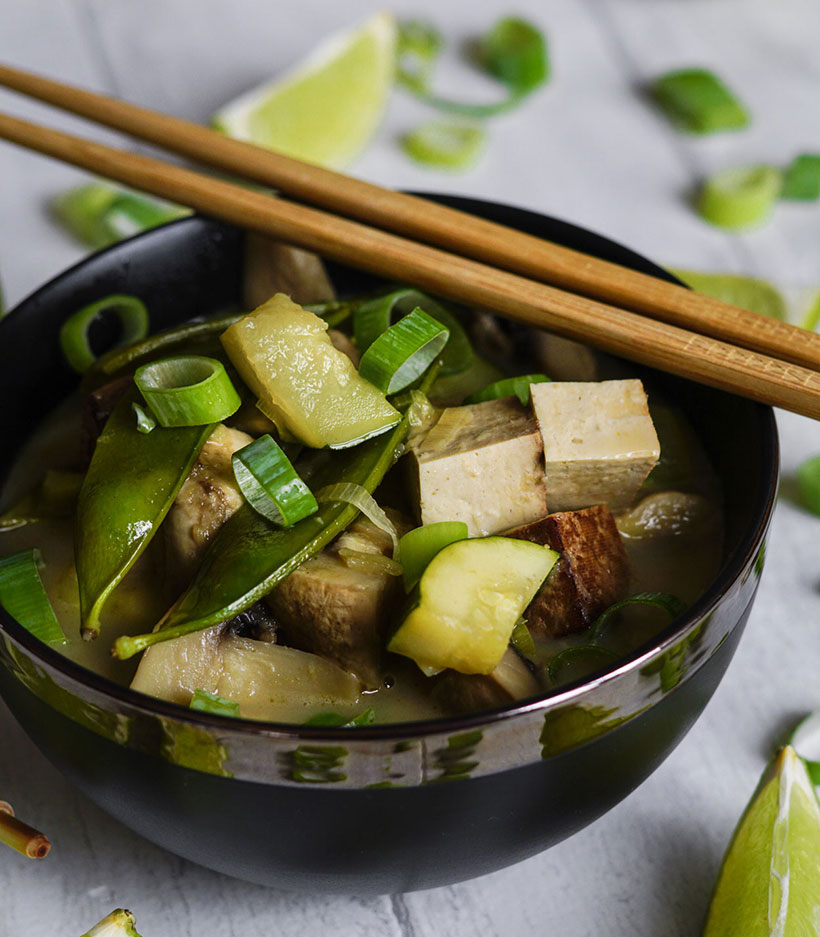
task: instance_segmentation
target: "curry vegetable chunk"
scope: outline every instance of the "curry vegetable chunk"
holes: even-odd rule
[[[544,516],[547,509],[541,438],[531,412],[512,397],[445,409],[438,421],[421,442],[412,448],[414,483],[422,525],[442,521],[464,521],[471,537],[488,536]]]
[[[450,710],[461,713],[480,711],[537,695],[541,689],[538,681],[525,662],[512,647],[508,647],[497,666],[488,674],[463,674],[453,670],[447,670],[439,678],[434,692]]]
[[[596,383],[558,382],[533,385],[531,389],[532,404],[543,441],[545,460],[547,501],[551,511],[573,510],[596,504],[605,504],[613,510],[619,510],[633,501],[641,484],[659,459],[660,448],[641,381],[630,379]]]
[[[435,671],[450,668],[466,674],[489,674],[500,662],[507,648],[515,623],[557,560],[559,555],[549,548],[526,541],[497,537],[456,541],[442,549],[429,564],[420,581],[418,602],[393,635],[388,645],[389,650],[411,658],[424,670]]]

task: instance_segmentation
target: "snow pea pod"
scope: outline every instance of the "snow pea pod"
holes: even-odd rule
[[[285,529],[274,527],[245,503],[220,529],[213,541],[194,581],[153,633],[118,638],[113,649],[114,656],[124,660],[156,643],[175,638],[228,620],[251,606],[306,560],[320,551],[346,528],[360,513],[356,507],[345,502],[322,503],[318,512]],[[390,432],[346,450],[320,453],[311,473],[304,476],[313,492],[330,485],[349,483],[362,486],[371,494],[399,456],[410,429],[411,417],[407,412],[400,423]],[[422,386],[427,388],[434,378],[437,368],[433,366]]]
[[[213,429],[213,425],[175,428],[158,428],[147,434],[138,432],[132,404],[142,399],[134,386],[118,401],[99,438],[78,499],[75,533],[75,549],[83,638],[95,638],[100,631],[100,613],[108,597],[143,552],[170,508],[197,455]]]

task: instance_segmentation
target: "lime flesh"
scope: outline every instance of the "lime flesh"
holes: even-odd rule
[[[228,104],[213,116],[213,125],[227,135],[271,149],[292,157],[330,168],[340,168],[350,163],[370,140],[382,117],[393,82],[395,64],[396,24],[393,15],[384,12],[376,14],[358,28],[332,37],[320,45],[308,59],[284,77],[251,90]]]
[[[820,937],[820,806],[803,762],[791,747],[786,746],[765,773],[735,832],[724,859],[709,911],[704,937]]]

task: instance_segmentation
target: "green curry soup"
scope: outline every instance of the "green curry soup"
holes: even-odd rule
[[[61,405],[28,442],[6,484],[0,528],[0,557],[37,547],[44,561],[42,583],[68,641],[60,648],[70,659],[134,689],[178,703],[257,719],[328,724],[406,721],[508,705],[600,667],[648,639],[703,591],[718,570],[723,542],[717,480],[695,435],[678,410],[614,363],[563,340],[533,332],[525,352],[491,316],[447,309],[414,290],[335,302],[318,260],[311,260],[323,297],[290,282],[289,292],[314,305],[305,308],[282,293],[255,297],[258,309],[135,343],[95,361],[84,376],[83,391]],[[609,615],[605,610],[635,594],[644,597]],[[141,395],[132,375],[146,373],[149,390]],[[357,368],[366,351],[368,381]]]

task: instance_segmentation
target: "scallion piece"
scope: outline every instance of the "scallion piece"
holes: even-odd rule
[[[156,428],[156,421],[138,404],[134,401],[132,408],[136,417],[136,423],[138,431],[142,433],[149,433]]]
[[[696,206],[699,213],[704,219],[717,226],[730,230],[744,230],[759,226],[768,219],[779,196],[782,182],[781,172],[771,166],[760,165],[726,169],[712,176],[705,181],[698,196]]]
[[[79,373],[83,373],[98,359],[91,347],[89,333],[93,322],[105,313],[113,313],[119,318],[121,326],[121,337],[111,349],[125,346],[145,338],[149,329],[149,319],[147,310],[143,302],[135,296],[120,294],[114,294],[87,305],[72,314],[63,324],[60,331],[60,344],[64,355],[70,366]]]
[[[585,677],[591,673],[606,667],[617,659],[617,654],[607,649],[593,644],[566,648],[553,658],[548,667],[548,675],[551,682],[557,685]]]
[[[820,516],[820,456],[815,456],[801,463],[797,470],[797,480],[802,501],[805,507],[814,514]]]
[[[526,621],[523,617],[518,619],[513,629],[510,642],[518,653],[527,660],[534,661],[537,653],[535,643]]]
[[[689,68],[669,72],[656,79],[650,87],[652,97],[670,120],[682,131],[697,134],[705,134],[747,127],[750,117],[744,106],[720,78],[711,71],[701,68]]]
[[[817,201],[820,196],[820,154],[812,154],[807,153],[796,156],[784,173],[783,182],[780,197],[786,200],[809,201]]]
[[[316,499],[319,503],[334,502],[348,503],[354,506],[378,528],[390,536],[393,544],[393,559],[398,560],[399,556],[399,541],[396,528],[385,512],[378,504],[372,496],[363,486],[352,483],[338,483],[323,487],[316,494]]]
[[[50,645],[63,645],[67,642],[44,588],[39,571],[44,565],[38,550],[31,548],[0,559],[0,605],[36,638]]]
[[[429,87],[436,59],[444,45],[443,37],[431,24],[416,20],[399,21],[396,54],[398,83],[411,90],[423,94]]]
[[[281,448],[270,435],[263,435],[232,455],[233,472],[242,493],[252,508],[277,526],[288,527],[318,510],[318,503],[310,490],[294,469],[291,463]]]
[[[810,714],[800,721],[792,732],[786,744],[791,745],[804,762],[814,786],[820,786],[820,709]]]
[[[196,426],[219,422],[234,414],[241,404],[241,400],[221,362],[209,357],[191,355],[165,358],[142,366],[135,372],[135,383],[159,424],[164,427]]]
[[[519,99],[544,83],[549,78],[549,64],[546,41],[542,32],[531,23],[519,17],[504,17],[498,21],[479,43],[479,59],[488,71],[509,88],[512,94]]]
[[[546,382],[550,382],[550,378],[542,374],[530,374],[503,379],[490,384],[466,398],[465,403],[471,404],[489,401],[510,396],[517,396],[523,406],[530,403],[530,385]]]
[[[361,357],[359,368],[359,374],[387,395],[396,393],[407,387],[423,374],[441,352],[449,339],[449,330],[418,307],[384,331],[367,349]]]
[[[405,533],[399,541],[399,548],[402,561],[404,586],[407,593],[417,584],[426,568],[435,556],[445,547],[454,542],[468,538],[468,529],[466,523],[455,521],[444,521],[418,527]]]
[[[393,321],[406,315],[418,307],[449,330],[449,338],[442,353],[441,374],[455,374],[466,370],[473,362],[475,356],[467,334],[456,316],[440,302],[417,290],[402,288],[359,304],[354,313],[354,337],[360,353],[364,354],[377,338],[388,329]]]
[[[441,121],[431,121],[403,135],[400,140],[402,148],[413,160],[424,166],[453,171],[462,171],[472,166],[478,159],[486,143],[486,132],[482,127],[472,124]]]
[[[593,642],[599,641],[606,627],[610,621],[621,609],[633,605],[644,605],[659,608],[666,612],[671,619],[675,619],[684,612],[686,607],[684,603],[674,595],[657,592],[642,592],[626,598],[610,606],[601,613],[593,624],[591,631],[591,638]]]
[[[236,718],[240,716],[240,708],[238,703],[200,689],[196,689],[190,702],[189,708],[196,711],[204,712],[208,714]]]
[[[309,727],[338,728],[352,728],[372,725],[375,721],[375,712],[372,708],[368,708],[358,715],[352,718],[347,716],[332,712],[320,713],[307,720],[304,725]]]

